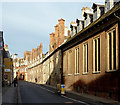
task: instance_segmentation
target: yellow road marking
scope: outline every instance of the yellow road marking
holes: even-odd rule
[[[74,103],[72,102],[64,102],[67,103]]]

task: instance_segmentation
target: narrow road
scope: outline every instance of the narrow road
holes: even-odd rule
[[[28,82],[23,81],[19,81],[19,85],[20,97],[18,98],[21,98],[21,103],[80,103],[80,105],[90,105],[86,103],[85,102],[76,100],[65,96],[61,96],[57,94],[53,91],[49,90],[48,89],[41,86],[36,85]]]
[[[18,103],[23,103],[19,105],[27,105],[27,103],[33,105],[33,104],[50,103],[79,103],[81,105],[118,105],[115,103],[108,103],[110,102],[105,103],[98,100],[99,101],[91,99],[86,97],[74,95],[75,94],[68,93],[65,95],[60,95],[55,92],[55,89],[42,85],[37,85],[34,83],[32,83],[24,81],[19,81],[18,84],[19,82],[18,87]]]

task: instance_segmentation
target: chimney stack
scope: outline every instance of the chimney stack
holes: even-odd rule
[[[58,20],[59,24],[59,25],[64,26],[65,20],[61,18],[61,19]]]

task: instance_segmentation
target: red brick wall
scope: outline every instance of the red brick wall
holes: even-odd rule
[[[73,63],[72,70],[72,75],[67,75],[67,74],[64,77],[65,86],[67,90],[72,90],[77,91],[83,93],[87,93],[91,94],[108,98],[111,97],[113,99],[118,100],[119,80],[120,71],[118,70],[114,72],[106,72],[107,68],[106,69],[107,65],[106,59],[107,59],[106,51],[107,53],[106,42],[106,35],[105,31],[103,31],[95,36],[81,43],[66,51],[64,52],[68,53],[70,49],[71,51],[72,49],[72,55],[73,53],[72,60],[72,65]],[[93,38],[98,37],[96,36],[100,36],[100,69],[101,72],[99,73],[93,73]],[[84,42],[88,42],[88,74],[83,74],[83,43],[86,43]],[[78,47],[78,45],[80,50],[79,55],[79,67],[80,73],[76,75],[75,74],[75,48]],[[65,72],[67,73],[69,71]]]
[[[61,45],[64,41],[65,37],[64,34],[65,24],[65,20],[61,18],[62,19],[58,20],[58,23],[55,27],[55,33],[51,33],[50,36],[50,43],[49,48],[50,46],[49,51],[50,53],[55,50],[55,49],[59,47],[59,45]],[[69,37],[70,35],[70,30],[68,33]],[[54,48],[51,48],[51,46],[54,46]]]

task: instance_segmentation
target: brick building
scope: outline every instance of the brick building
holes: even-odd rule
[[[98,96],[115,99],[116,100],[120,100],[120,74],[119,69],[120,71],[119,62],[119,58],[120,60],[119,54],[120,50],[119,47],[120,39],[119,41],[120,29],[120,2],[119,2],[110,9],[104,15],[104,11],[103,11],[105,7],[103,5],[99,5],[94,3],[92,7],[93,7],[93,16],[94,20],[90,21],[91,17],[90,14],[88,14],[90,18],[87,18],[85,14],[84,17],[84,22],[88,22],[90,24],[86,24],[84,29],[77,33],[70,39],[61,46],[61,49],[63,53],[63,81],[66,87],[66,90],[71,90],[76,91],[82,93],[92,94]],[[98,15],[95,14],[100,14]]]
[[[65,20],[61,18],[61,19],[58,20],[58,23],[55,27],[55,33],[51,33],[50,35],[50,39],[49,52],[50,54],[52,52],[61,45],[64,41],[65,40],[70,37],[70,29],[69,31],[67,27],[65,27]]]
[[[13,70],[13,60],[10,56],[10,54],[8,50],[8,46],[6,43],[4,46],[3,59],[3,76],[4,84],[6,84],[7,86],[8,82],[12,83],[13,81],[13,75],[14,77]]]
[[[4,46],[3,33],[4,32],[0,31],[0,81],[3,81],[3,54],[4,48],[3,50]],[[2,85],[1,84],[1,86],[2,86]]]
[[[4,32],[0,31],[0,82],[1,80],[0,87],[0,96],[2,96],[2,92],[3,80],[3,52],[4,42],[3,37],[3,33]],[[0,104],[2,104],[2,97],[0,97]]]
[[[8,84],[8,80],[11,84],[13,81],[13,62],[12,58],[4,58],[4,63],[5,67],[3,68],[4,72],[3,71],[4,84]]]

